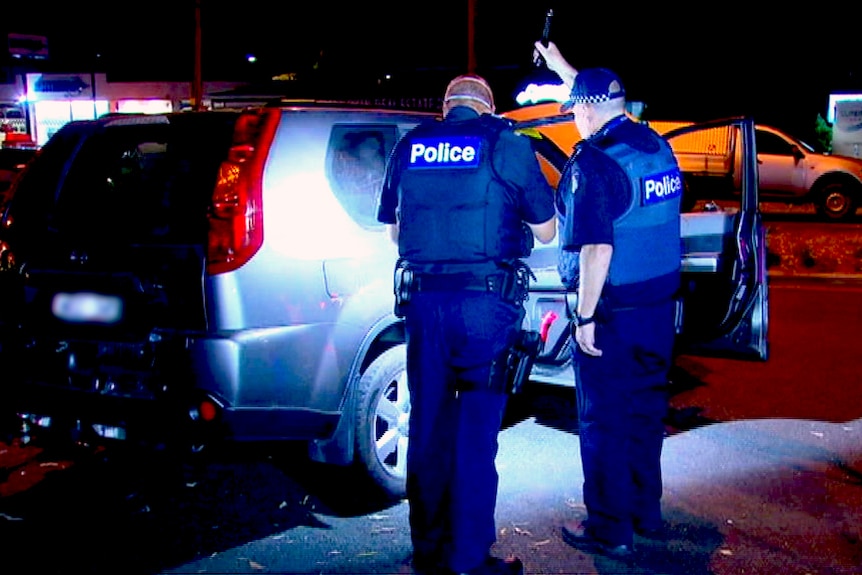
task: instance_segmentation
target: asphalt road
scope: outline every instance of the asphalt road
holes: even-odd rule
[[[667,575],[810,574],[824,575],[862,573],[862,358],[858,328],[862,323],[862,288],[857,282],[782,280],[771,285],[771,358],[765,364],[682,356],[673,375],[676,390],[665,453],[665,514],[671,538],[665,543],[638,542],[636,564],[630,567],[569,548],[559,537],[560,522],[581,512],[577,429],[568,392],[536,394],[501,434],[497,553],[520,555],[530,574],[659,573]],[[303,461],[299,447],[246,447],[222,453],[207,464],[193,465],[162,456],[95,450],[70,452],[0,445],[0,539],[3,543],[1,573],[189,574],[194,573],[407,573],[402,563],[410,551],[406,503],[388,504],[365,498],[350,473]]]

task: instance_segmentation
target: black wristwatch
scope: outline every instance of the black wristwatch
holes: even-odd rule
[[[580,316],[576,311],[574,317],[574,322],[576,327],[581,327],[595,322],[594,316],[584,317]]]

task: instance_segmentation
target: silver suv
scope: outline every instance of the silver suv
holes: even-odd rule
[[[406,379],[403,323],[393,314],[393,270],[398,251],[374,216],[386,157],[398,139],[430,113],[305,104],[236,111],[192,112],[151,116],[114,116],[69,123],[56,133],[15,183],[0,226],[0,357],[5,365],[2,406],[35,441],[44,436],[91,443],[118,441],[197,447],[218,441],[307,440],[311,457],[325,463],[358,466],[386,496],[403,497],[410,402]],[[708,216],[689,233],[702,285],[695,295],[712,324],[722,317],[722,297],[738,306],[749,300],[733,299],[733,285],[757,291],[731,251],[723,257],[721,250],[749,220],[729,215]],[[539,276],[526,319],[549,338],[534,371],[536,383],[566,382],[566,322],[546,323],[550,310],[563,320],[566,298],[554,276],[554,249],[536,250],[531,262]],[[558,171],[566,157],[552,140],[531,128],[542,163]],[[694,314],[695,324],[711,339],[717,335]]]
[[[386,156],[400,136],[429,114],[360,109],[292,107],[150,116],[117,116],[68,124],[45,145],[39,157],[16,184],[3,223],[0,328],[3,362],[19,375],[3,378],[4,403],[22,416],[34,436],[41,429],[91,442],[114,439],[201,444],[218,437],[236,440],[310,440],[315,458],[344,465],[358,458],[388,491],[400,492],[408,402],[397,346],[404,341],[401,325],[393,315],[392,275],[397,252],[376,219],[376,199]],[[378,417],[392,424],[392,445],[382,440]],[[376,413],[383,398],[403,414]]]

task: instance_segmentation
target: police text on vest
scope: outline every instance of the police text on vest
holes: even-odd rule
[[[425,138],[411,140],[409,168],[444,168],[477,167],[479,163],[480,138],[472,136],[453,136],[447,137],[443,136],[438,138]]]
[[[652,204],[669,200],[681,196],[683,187],[682,177],[679,170],[675,168],[662,173],[649,175],[643,178],[642,195],[642,201],[644,205]]]

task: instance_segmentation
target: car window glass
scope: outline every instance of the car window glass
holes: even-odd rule
[[[155,223],[159,216],[154,210],[165,195],[167,186],[165,164],[167,148],[167,126],[127,127],[121,130],[108,130],[88,140],[78,155],[59,196],[58,209],[61,230],[76,235],[96,237],[104,233],[126,235],[133,233],[137,222],[144,220]]]
[[[101,129],[70,123],[49,140],[20,179],[17,190],[10,203],[4,233],[32,236],[21,241],[32,243],[46,232],[62,235],[66,238],[111,246],[111,242],[170,243],[200,243],[206,240],[207,212],[221,161],[226,157],[233,133],[234,114],[201,117],[193,115],[173,117],[170,122],[115,126]]]
[[[337,199],[355,222],[364,228],[373,229],[382,227],[376,218],[377,206],[383,182],[386,162],[389,153],[397,140],[397,127],[393,125],[340,125],[333,128],[327,155],[327,176]]]
[[[20,179],[14,198],[10,199],[10,212],[5,227],[12,233],[17,233],[17,230],[29,230],[30,234],[40,234],[46,228],[51,229],[53,209],[56,201],[57,183],[62,177],[81,140],[81,134],[70,127],[57,133],[41,149],[32,166]],[[11,221],[15,224],[10,227]]]
[[[783,155],[792,155],[792,146],[785,140],[774,134],[760,130],[756,130],[756,149],[758,154]]]

